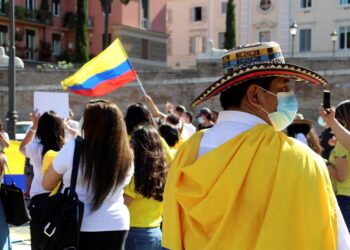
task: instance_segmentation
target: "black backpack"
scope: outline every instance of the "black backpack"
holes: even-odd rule
[[[79,201],[79,198],[75,191],[77,177],[81,150],[82,146],[82,140],[79,136],[75,141],[75,146],[70,187],[66,187],[63,193],[60,192],[43,200],[35,210],[30,223],[31,231],[31,241],[33,250],[46,250],[79,249],[79,237],[83,214],[84,206],[83,202]]]

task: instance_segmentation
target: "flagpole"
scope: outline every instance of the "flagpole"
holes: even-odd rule
[[[141,90],[145,97],[146,95],[147,97],[147,94],[144,88],[142,83],[139,78],[137,74],[136,73],[136,78],[140,86]]]

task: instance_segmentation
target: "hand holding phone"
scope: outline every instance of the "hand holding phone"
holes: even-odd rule
[[[324,90],[323,93],[323,107],[328,114],[328,110],[331,106],[330,105],[330,94],[331,94],[329,90]]]

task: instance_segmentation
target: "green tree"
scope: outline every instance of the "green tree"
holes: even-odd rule
[[[236,41],[235,22],[235,5],[233,1],[234,0],[229,0],[227,4],[226,21],[226,28],[225,37],[224,46],[226,49],[230,49],[236,46]]]
[[[103,49],[104,49],[108,46],[109,42],[109,15],[105,15],[104,26],[103,44]],[[100,0],[101,6],[102,9],[104,13],[110,13],[111,11],[111,4],[113,0]],[[122,3],[126,5],[128,4],[130,0],[118,0]]]
[[[75,45],[75,58],[76,62],[83,63],[87,62],[89,57],[88,46],[87,24],[87,0],[77,0],[76,20]]]

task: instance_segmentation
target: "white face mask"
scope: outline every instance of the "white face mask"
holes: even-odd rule
[[[200,118],[199,116],[198,121],[200,124],[204,124],[205,121],[204,120],[201,116]]]
[[[275,96],[277,96],[278,101],[277,110],[276,112],[269,113],[265,110],[262,108],[263,111],[267,113],[270,120],[275,130],[280,131],[284,129],[290,125],[293,121],[297,112],[298,108],[298,106],[296,98],[293,91],[285,92],[278,92],[277,95],[271,92],[264,89],[263,90]]]

